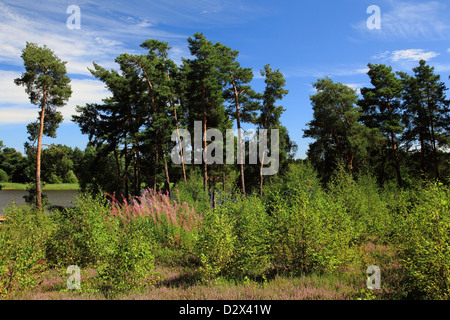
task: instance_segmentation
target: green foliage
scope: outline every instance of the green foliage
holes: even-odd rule
[[[225,212],[219,213],[215,213],[213,209],[204,213],[203,225],[200,232],[196,252],[201,263],[200,272],[205,279],[214,277],[225,271],[229,270],[233,262],[234,252],[234,246],[236,242],[236,237],[233,233],[233,227],[231,219]]]
[[[107,218],[110,212],[106,204],[106,200],[104,196],[100,195],[93,197],[88,194],[81,194],[79,198],[76,202],[74,208],[67,208],[62,211],[55,211],[54,216],[57,226],[47,242],[47,254],[49,262],[55,266],[62,266],[77,265],[81,268],[89,266],[95,265],[102,256],[104,252],[110,250],[111,240],[111,236],[108,231]]]
[[[341,166],[334,174],[328,186],[329,201],[335,205],[341,208],[352,222],[354,228],[352,232],[353,241],[360,242],[370,237],[370,236],[379,238],[388,233],[389,222],[387,214],[386,202],[380,196],[380,191],[377,185],[375,178],[370,175],[362,173],[355,179]]]
[[[100,291],[108,297],[115,294],[133,289],[138,289],[150,284],[142,281],[148,276],[154,265],[153,247],[151,241],[135,221],[121,221],[117,223],[108,224],[109,241],[108,245],[110,249],[104,251],[101,256],[101,260],[96,264],[97,274],[96,281]]]
[[[6,297],[12,293],[19,291],[30,291],[34,289],[47,266],[45,247],[49,234],[53,229],[53,225],[48,216],[28,207],[21,208],[13,206],[3,209],[6,213],[6,220],[0,226],[0,297]]]
[[[25,157],[19,152],[12,148],[3,147],[0,143],[0,170],[3,170],[7,175],[9,180],[16,182],[26,182],[27,178],[25,172],[27,165],[27,158]],[[7,180],[3,182],[7,182]]]
[[[265,203],[272,219],[271,228],[272,250],[274,265],[279,271],[297,274],[316,272],[322,272],[328,270],[332,270],[345,259],[345,251],[348,246],[348,236],[349,218],[338,211],[333,202],[328,202],[325,194],[320,186],[320,182],[315,172],[309,164],[290,165],[290,170],[278,183],[271,186],[265,192]]]
[[[239,278],[247,276],[253,276],[262,275],[270,269],[270,261],[269,240],[270,236],[268,222],[268,216],[262,203],[258,197],[253,196],[247,198],[239,197],[233,200],[228,200],[225,204],[206,212],[200,233],[196,252],[201,262],[200,270],[204,279],[220,275],[233,275]]]
[[[69,170],[66,177],[63,182],[63,183],[76,184],[78,183],[78,179],[73,171],[74,170]]]
[[[96,268],[97,274],[93,282],[95,287],[108,297],[120,292],[144,285],[143,278],[148,276],[153,267],[153,238],[148,236],[141,224],[134,220],[124,220],[119,216],[112,215],[105,196],[100,194],[94,197],[83,193],[75,204],[75,208],[65,210],[55,214],[56,228],[46,243],[46,255],[52,266],[66,267],[70,265],[77,265],[81,268],[92,267]]]
[[[0,169],[0,182],[7,182],[9,181],[9,177],[7,173],[4,170]]]
[[[376,131],[369,128],[360,123],[362,113],[360,108],[356,106],[357,96],[356,91],[341,83],[335,83],[329,78],[319,80],[313,84],[318,92],[310,98],[313,106],[314,114],[314,119],[307,124],[309,128],[304,131],[304,137],[309,137],[316,140],[311,144],[307,154],[324,181],[328,181],[333,171],[339,163],[343,162],[348,169],[354,171],[363,160],[367,158],[368,154],[368,148],[373,142],[376,135]]]
[[[407,217],[405,217],[402,241],[402,253],[401,257],[408,276],[408,281],[406,284],[412,298],[431,299],[450,299],[450,189],[440,183],[430,183],[425,186],[420,188],[417,193],[417,201],[412,207]]]
[[[179,203],[186,202],[190,204],[194,204],[197,212],[206,212],[210,207],[210,199],[207,192],[204,189],[201,175],[196,172],[197,171],[192,171],[188,178],[186,182],[182,181],[179,182],[172,188],[176,194],[176,197]]]
[[[98,194],[102,191],[112,193],[122,194],[125,190],[120,177],[117,177],[117,163],[113,152],[109,151],[103,146],[97,148],[88,145],[83,156],[79,161],[79,165],[77,171],[81,190],[94,194]],[[119,161],[119,170],[122,170],[123,161]]]

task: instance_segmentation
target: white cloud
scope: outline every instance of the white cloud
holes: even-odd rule
[[[65,106],[59,110],[63,114],[64,122],[71,122],[72,116],[76,114],[75,109],[77,105],[83,106],[87,103],[101,103],[103,99],[111,95],[109,91],[105,87],[104,83],[98,80],[84,79],[83,80],[73,79],[71,82],[72,91],[72,95],[68,102],[66,106]]]
[[[36,120],[38,115],[38,108],[36,107],[32,108],[20,106],[15,107],[0,107],[0,124],[7,124],[20,123],[27,124]]]
[[[21,77],[21,73],[19,72],[8,71],[0,70],[0,106],[22,105],[30,103],[27,95],[25,92],[24,87],[18,86],[14,83],[14,79]]]
[[[429,60],[439,55],[439,53],[434,52],[430,51],[426,51],[422,49],[410,49],[406,50],[399,50],[392,52],[391,60],[394,61],[405,60],[412,61]]]
[[[94,16],[94,11],[81,11],[81,30],[67,30],[64,10],[58,14],[64,18],[60,20],[52,20],[52,16],[44,12],[42,6],[34,8],[34,4],[30,4],[30,8],[18,8],[14,5],[10,5],[0,2],[0,44],[2,48],[0,52],[0,63],[21,66],[23,62],[20,57],[22,49],[26,47],[26,42],[34,42],[40,45],[47,45],[61,60],[68,61],[67,68],[69,74],[91,75],[87,68],[92,66],[92,60],[106,67],[113,67],[115,58],[120,54],[126,52],[131,54],[135,53],[140,49],[138,45],[130,50],[125,47],[125,41],[136,39],[143,41],[148,38],[182,38],[185,42],[185,37],[149,27],[154,25],[149,19],[139,19],[132,22],[119,19],[115,20],[105,18],[101,16]],[[57,9],[50,5],[49,11]],[[29,12],[35,8],[36,12]]]
[[[360,94],[361,90],[364,86],[363,84],[349,83],[344,83],[344,85],[345,85],[356,91],[357,94]]]
[[[427,51],[423,49],[405,49],[403,50],[397,50],[392,52],[388,51],[383,52],[380,54],[373,56],[372,59],[376,59],[394,62],[407,61],[417,61],[424,60],[428,61],[438,56],[440,54],[432,51]]]
[[[0,123],[28,123],[36,120],[38,113],[38,107],[31,104],[26,93],[24,87],[15,85],[13,81],[22,75],[18,72],[4,71],[0,71]],[[84,105],[87,103],[101,103],[104,98],[110,96],[109,92],[101,81],[90,79],[72,79],[71,83],[72,95],[66,106],[57,109],[63,113],[64,122],[71,122],[72,115],[76,114],[75,109],[77,105]]]
[[[424,3],[414,2],[402,2],[389,0],[390,8],[387,6],[380,6],[381,10],[381,29],[377,30],[369,30],[366,24],[366,20],[360,21],[357,25],[353,25],[354,28],[360,30],[365,36],[372,37],[376,37],[387,40],[404,39],[410,40],[415,39],[438,40],[450,39],[450,22],[446,13],[446,5],[435,1],[429,1]]]

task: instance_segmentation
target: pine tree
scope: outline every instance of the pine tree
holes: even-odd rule
[[[21,56],[24,62],[25,70],[21,77],[14,80],[17,85],[25,86],[31,103],[40,106],[39,119],[39,124],[35,123],[28,127],[32,140],[37,139],[36,174],[36,203],[38,210],[42,210],[41,167],[41,152],[43,135],[56,136],[56,130],[63,119],[61,114],[55,109],[65,105],[72,93],[70,83],[70,79],[67,75],[66,62],[62,61],[47,46],[40,47],[36,44],[27,42]]]
[[[266,132],[271,128],[275,128],[281,126],[280,118],[285,109],[281,106],[276,106],[275,104],[277,100],[281,100],[289,91],[285,89],[285,80],[283,74],[278,70],[273,70],[268,63],[261,72],[261,76],[265,77],[265,82],[266,86],[262,98],[263,103],[260,116],[258,122],[258,126]],[[260,194],[262,197],[263,183],[263,177],[262,171],[264,164],[264,159],[267,151],[263,149],[261,157],[260,178]],[[267,135],[263,135],[263,145],[267,147]]]
[[[202,120],[202,130],[203,134],[202,145],[202,152],[203,156],[202,169],[204,190],[208,191],[208,173],[206,132],[208,128],[216,128],[224,132],[226,128],[230,128],[230,123],[225,111],[223,94],[222,89],[220,70],[221,61],[214,44],[210,41],[201,33],[196,33],[193,38],[189,36],[188,40],[190,53],[193,59],[183,59],[183,65],[181,69],[185,82],[184,91],[184,106],[186,110],[186,120],[188,124],[188,128],[193,132],[194,121]]]
[[[449,110],[449,101],[447,100],[445,92],[447,89],[444,83],[440,81],[440,76],[434,73],[434,68],[426,64],[426,61],[421,60],[418,67],[413,69],[414,75],[410,76],[403,72],[399,73],[403,81],[404,89],[404,93],[403,97],[404,103],[405,113],[403,118],[406,128],[403,138],[410,144],[416,141],[420,142],[421,166],[422,175],[426,172],[426,160],[429,154],[432,159],[434,175],[435,179],[440,179],[439,166],[439,148],[444,148],[449,146],[449,125],[450,121]]]
[[[354,172],[358,165],[366,159],[368,147],[372,142],[376,133],[359,122],[362,115],[360,108],[356,106],[357,98],[356,92],[351,88],[340,83],[335,83],[329,78],[320,79],[313,85],[317,93],[311,97],[314,112],[312,121],[307,124],[309,128],[304,131],[304,137],[309,137],[315,139],[315,142],[311,143],[307,153],[308,157],[313,163],[325,181],[330,177],[332,170],[336,167],[338,163],[343,162],[345,166],[350,172]]]
[[[245,197],[246,193],[244,168],[245,158],[245,148],[243,139],[242,122],[252,123],[256,124],[257,112],[259,109],[259,105],[254,103],[252,99],[256,98],[256,94],[249,84],[253,78],[253,73],[251,68],[243,68],[237,60],[238,52],[220,43],[216,43],[215,46],[220,59],[219,72],[221,83],[224,88],[224,98],[231,103],[228,107],[227,111],[231,118],[236,120],[238,135],[238,154],[242,192]]]
[[[371,80],[372,88],[362,88],[361,93],[364,98],[357,102],[362,108],[364,115],[363,120],[366,125],[371,128],[377,128],[389,143],[392,152],[392,156],[398,184],[401,188],[402,184],[402,179],[400,167],[398,137],[403,131],[403,126],[401,120],[402,116],[401,103],[401,98],[403,90],[401,79],[397,78],[391,67],[380,64],[376,65],[372,64],[368,64],[369,69],[368,74]]]

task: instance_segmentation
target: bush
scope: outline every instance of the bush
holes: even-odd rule
[[[411,297],[424,299],[450,299],[450,293],[450,188],[439,183],[430,183],[420,188],[417,195],[419,201],[414,204],[405,220],[405,225],[403,242],[402,259],[403,264],[408,276],[407,286]]]
[[[46,240],[53,227],[48,215],[40,213],[36,210],[29,207],[17,208],[19,207],[10,207],[5,209],[6,215],[6,221],[0,225],[0,296],[7,296],[12,293],[23,290],[32,290],[38,283],[39,278],[47,266],[45,251],[45,246]]]
[[[202,264],[201,269],[204,277],[213,277],[220,274],[224,274],[233,275],[238,277],[263,275],[269,268],[270,264],[269,239],[270,235],[268,229],[268,217],[259,197],[252,196],[247,198],[239,197],[233,200],[229,200],[224,204],[217,207],[213,210],[208,211],[203,222],[203,227],[200,233],[197,251],[200,260]]]
[[[146,189],[141,196],[135,198],[131,201],[124,200],[122,204],[116,200],[111,202],[111,213],[112,215],[128,221],[132,220],[141,225],[142,229],[146,229],[149,236],[153,238],[157,243],[164,247],[175,248],[182,248],[188,250],[192,250],[196,239],[196,234],[201,226],[202,220],[202,215],[196,212],[193,205],[183,202],[172,200],[167,194],[163,194],[150,189]]]
[[[233,262],[234,253],[236,241],[236,237],[233,233],[233,225],[230,216],[223,210],[219,213],[212,210],[204,212],[204,218],[202,228],[199,234],[199,237],[196,249],[196,253],[201,263],[200,272],[203,279],[213,278],[220,274],[229,270]]]
[[[274,266],[280,271],[295,274],[300,274],[330,270],[343,263],[349,243],[349,235],[351,231],[351,221],[339,205],[331,200],[322,189],[315,171],[307,162],[302,164],[291,164],[283,179],[266,186],[264,193],[264,203],[270,216],[271,252]]]
[[[183,180],[179,182],[172,188],[172,192],[174,196],[173,199],[178,200],[180,204],[184,202],[195,205],[195,211],[201,213],[205,212],[210,209],[211,205],[210,203],[210,199],[207,192],[205,192],[201,175],[194,171],[188,178],[186,184]]]
[[[9,177],[7,173],[2,169],[0,169],[0,182],[7,182],[9,181]]]
[[[381,192],[374,177],[367,174],[362,174],[355,179],[341,167],[334,174],[331,181],[328,186],[328,192],[330,196],[330,201],[339,205],[351,221],[353,228],[352,232],[353,242],[358,243],[362,243],[366,240],[371,239],[371,240],[383,238],[392,232],[390,217],[388,214],[387,202],[380,197]]]
[[[65,268],[70,265],[76,265],[81,268],[92,267],[98,272],[93,283],[101,292],[108,296],[137,287],[144,283],[140,281],[153,269],[153,240],[139,222],[139,219],[131,219],[125,218],[128,213],[121,207],[116,207],[114,212],[106,199],[105,195],[99,194],[94,197],[88,194],[82,194],[77,201],[74,208],[65,209],[55,215],[57,227],[47,242],[47,256],[53,265]]]
[[[110,214],[107,204],[106,198],[102,195],[93,197],[88,194],[81,194],[77,200],[74,208],[67,208],[62,211],[54,211],[54,218],[57,224],[56,230],[49,238],[47,242],[47,256],[51,265],[66,267],[70,265],[78,265],[80,268],[95,265],[100,258],[104,255],[104,252],[110,249],[111,239],[106,219]]]
[[[67,183],[74,184],[78,183],[78,180],[75,174],[72,170],[69,170],[66,177],[64,179],[63,183]]]
[[[107,297],[133,289],[138,289],[150,284],[143,281],[153,268],[154,264],[153,248],[151,240],[146,237],[145,233],[135,221],[116,220],[117,224],[110,224],[110,242],[109,246],[110,250],[106,250],[97,264],[97,273],[96,282],[101,292]]]

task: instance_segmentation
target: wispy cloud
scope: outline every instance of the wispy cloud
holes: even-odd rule
[[[148,1],[132,0],[126,2],[115,0],[102,2],[91,0],[65,1],[49,0],[20,2],[13,0],[1,0],[0,5],[0,70],[0,86],[0,123],[27,123],[34,120],[38,114],[36,108],[30,104],[23,88],[15,86],[13,82],[14,78],[20,77],[20,72],[23,68],[23,62],[20,56],[27,42],[34,42],[40,45],[47,45],[58,57],[67,62],[68,73],[72,78],[72,86],[73,94],[67,105],[61,109],[65,122],[69,122],[76,106],[92,102],[99,102],[109,94],[100,81],[93,79],[88,69],[94,61],[106,68],[117,68],[114,60],[120,53],[145,53],[138,45],[147,39],[157,39],[168,42],[172,48],[168,56],[180,65],[183,57],[190,57],[186,39],[189,35],[171,31],[188,25],[203,26],[231,25],[257,17],[264,13],[264,9],[248,5],[242,0],[231,1],[199,0],[173,0],[169,3],[165,0],[152,0]],[[66,10],[70,4],[79,5],[81,10],[81,30],[69,30],[65,24],[69,15]]]
[[[0,43],[2,47],[0,54],[0,63],[20,66],[22,62],[20,55],[27,42],[35,42],[41,45],[46,45],[51,49],[63,60],[68,61],[67,67],[70,74],[91,75],[87,69],[92,66],[92,60],[108,68],[114,66],[114,58],[118,55],[125,52],[134,53],[140,51],[139,44],[149,38],[157,38],[162,40],[175,39],[185,42],[185,36],[165,31],[161,29],[153,28],[154,24],[149,19],[135,18],[130,20],[118,19],[114,16],[101,15],[95,10],[89,10],[86,3],[81,12],[81,30],[69,30],[66,26],[66,19],[70,16],[66,14],[64,6],[54,6],[30,3],[30,8],[19,7],[11,1],[5,1],[0,4]],[[56,11],[55,7],[60,11],[51,15],[45,12],[48,8],[51,12]],[[135,43],[136,49],[129,49],[129,42]],[[32,7],[36,10],[35,14],[31,11]]]
[[[426,51],[422,49],[408,49],[406,50],[399,50],[392,52],[391,60],[395,62],[396,61],[403,60],[412,61],[429,60],[439,55],[440,54],[432,51]]]
[[[38,107],[31,104],[25,91],[24,87],[18,86],[13,83],[15,78],[20,77],[21,73],[0,70],[0,123],[28,123],[36,120],[38,113]],[[72,95],[66,106],[57,109],[62,113],[65,122],[71,122],[72,115],[76,114],[75,109],[77,105],[84,105],[87,103],[101,103],[103,99],[111,95],[105,87],[103,83],[97,80],[89,79],[72,79],[71,83]]]
[[[334,66],[329,66],[321,64],[322,65],[313,65],[306,67],[294,67],[282,69],[281,70],[283,74],[286,78],[299,77],[309,77],[318,78],[329,77],[331,78],[336,77],[340,77],[355,76],[365,74],[368,72],[368,68],[363,65],[355,65],[357,64]]]
[[[366,20],[362,21],[352,26],[360,31],[366,37],[373,37],[385,40],[393,40],[398,39],[415,40],[419,39],[428,40],[445,40],[450,38],[450,22],[448,18],[448,12],[446,4],[434,1],[424,2],[411,2],[388,0],[385,5],[380,5],[381,13],[381,29],[377,30],[369,30],[366,25]]]
[[[377,60],[381,60],[385,62],[410,62],[424,60],[428,61],[440,55],[439,53],[432,51],[428,51],[424,49],[403,49],[405,50],[385,51],[380,53],[376,55],[372,56],[372,59]]]

